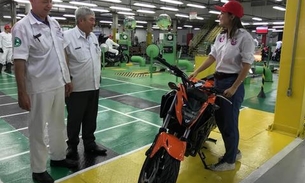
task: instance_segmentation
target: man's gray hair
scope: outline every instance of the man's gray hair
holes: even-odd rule
[[[94,15],[95,17],[95,14],[90,8],[86,7],[79,7],[75,12],[75,20],[77,25],[80,19],[81,20],[85,20],[86,18],[86,16],[90,15]]]

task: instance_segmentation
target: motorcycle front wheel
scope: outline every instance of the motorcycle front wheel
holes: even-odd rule
[[[169,155],[167,151],[163,148],[162,148],[151,158],[150,159],[149,154],[146,158],[142,167],[138,181],[138,183],[175,183],[177,179],[180,167],[180,161],[175,159]]]

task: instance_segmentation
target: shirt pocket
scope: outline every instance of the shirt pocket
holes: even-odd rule
[[[86,61],[88,57],[88,53],[90,56],[90,52],[87,52],[83,50],[85,49],[80,46],[76,46],[78,47],[75,47],[73,52],[74,52],[73,54],[75,58],[75,60],[79,61],[80,62],[86,62]]]

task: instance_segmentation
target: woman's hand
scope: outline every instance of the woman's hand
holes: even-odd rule
[[[227,89],[226,89],[223,94],[226,98],[228,98],[232,97],[235,93],[237,89],[238,88],[231,87]]]
[[[199,73],[195,71],[189,75],[189,79],[191,79],[195,78],[198,74]]]

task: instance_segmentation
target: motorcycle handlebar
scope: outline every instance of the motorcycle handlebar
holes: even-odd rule
[[[166,61],[166,60],[160,57],[155,57],[155,59],[159,61],[162,64],[169,68],[172,72],[172,73],[178,77],[179,77],[183,80],[182,81],[190,84],[194,84],[193,82],[189,80],[187,75],[181,70],[176,66],[172,65],[167,62]]]
[[[207,91],[211,93],[213,93],[218,97],[222,98],[231,104],[233,103],[229,100],[229,99],[224,96],[223,97],[223,92],[219,90],[213,86],[209,87],[204,86],[205,81],[203,80],[201,80],[196,83],[188,79],[190,78],[180,69],[176,66],[170,64],[164,59],[159,57],[155,57],[155,59],[159,61],[162,64],[169,68],[172,72],[172,73],[178,77],[180,77],[184,83],[187,83],[194,86],[195,88],[199,88],[203,90]]]

